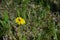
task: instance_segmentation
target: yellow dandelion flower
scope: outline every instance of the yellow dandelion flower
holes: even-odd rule
[[[15,21],[18,25],[23,24],[21,25],[25,24],[25,20],[23,18],[19,17],[18,16],[15,20]]]

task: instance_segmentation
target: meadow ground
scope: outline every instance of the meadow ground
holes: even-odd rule
[[[42,0],[39,1],[35,0],[2,0],[2,2],[0,4],[0,40],[60,40],[60,17],[59,12],[52,13],[50,9],[51,8],[48,2],[46,3]]]

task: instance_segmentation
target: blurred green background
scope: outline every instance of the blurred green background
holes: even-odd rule
[[[60,0],[0,0],[0,40],[60,40],[60,7],[59,9],[60,5]],[[16,24],[14,20],[17,18],[15,17],[19,17],[19,16],[25,19],[26,23],[27,24],[21,25],[20,26]]]

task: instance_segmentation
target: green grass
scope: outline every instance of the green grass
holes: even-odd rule
[[[43,0],[40,1],[39,3],[37,1],[32,1],[32,0],[22,0],[20,1],[18,0],[16,1],[16,0],[13,0],[13,1],[12,0],[9,0],[9,1],[4,1],[4,0],[2,1],[2,4],[1,7],[6,9],[1,10],[1,13],[0,14],[2,17],[0,18],[0,28],[1,30],[0,30],[0,37],[4,38],[7,35],[7,37],[4,39],[9,38],[8,40],[10,39],[10,40],[60,40],[60,38],[59,38],[60,36],[59,36],[59,32],[57,32],[58,29],[57,29],[57,27],[56,27],[57,25],[55,25],[55,19],[52,18],[56,18],[56,16],[52,14],[51,14],[51,12],[50,12],[50,5],[48,3],[45,4],[43,1]],[[26,24],[18,26],[15,22],[15,21],[14,21],[16,17],[19,17],[19,16],[25,19],[26,22]],[[8,5],[6,4],[6,2],[8,3]],[[0,40],[2,40],[1,38]],[[11,1],[11,4],[10,1]],[[59,25],[60,26],[60,24]],[[20,3],[21,2],[21,3]],[[41,2],[41,3],[40,2]],[[9,4],[10,3],[10,4]],[[20,4],[19,3],[20,3]],[[37,3],[37,4],[36,4]],[[60,23],[60,22],[59,23]],[[57,30],[56,29],[57,29]],[[17,34],[18,33],[18,34]]]

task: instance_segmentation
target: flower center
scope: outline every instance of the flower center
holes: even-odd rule
[[[19,18],[18,21],[21,21]]]

